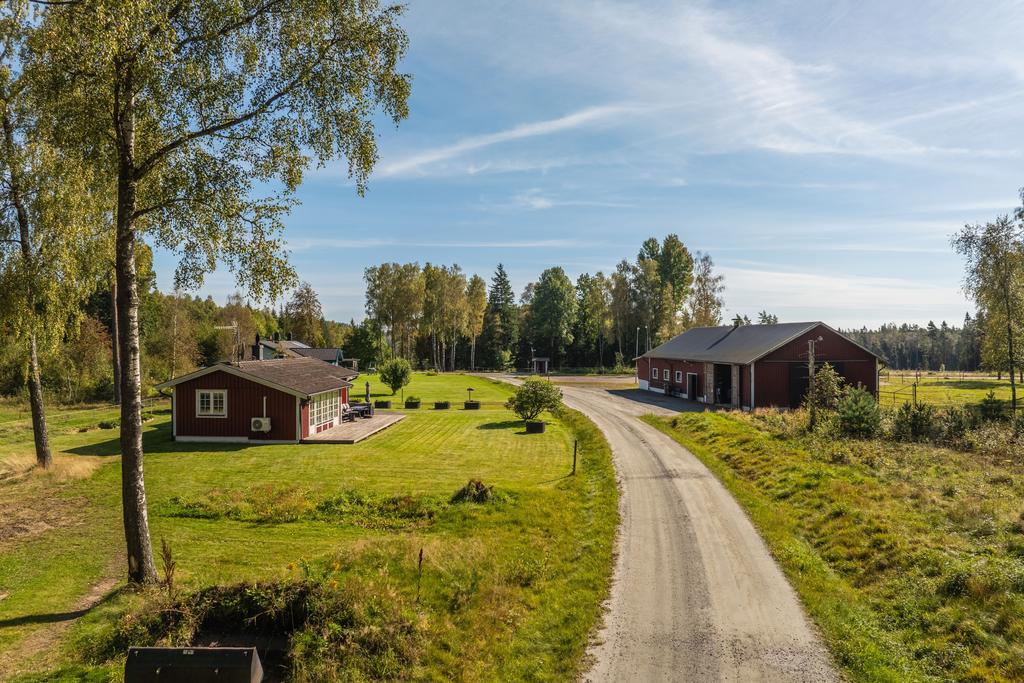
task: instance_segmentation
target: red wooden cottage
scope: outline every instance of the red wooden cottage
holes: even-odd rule
[[[808,364],[809,342],[814,342],[816,367],[828,362],[850,385],[860,386],[877,397],[878,383],[878,356],[821,322],[790,323],[693,328],[637,358],[637,371],[641,389],[678,396],[701,402],[738,407],[799,407],[808,387]]]
[[[309,436],[340,424],[343,411],[347,408],[351,380],[359,373],[313,358],[298,358],[224,363],[204,368],[161,384],[156,388],[172,390],[172,435],[178,441],[277,443],[296,443]]]

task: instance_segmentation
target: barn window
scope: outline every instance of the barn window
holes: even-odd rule
[[[680,383],[682,382],[682,371],[676,369],[675,374],[675,382]]]
[[[658,374],[658,369],[652,367],[651,371],[651,375],[652,379],[658,379],[659,375]]]
[[[196,401],[196,415],[199,417],[227,417],[227,390],[198,390]]]
[[[311,426],[319,426],[335,420],[338,416],[339,402],[338,391],[324,393],[313,397],[310,408],[310,422]]]

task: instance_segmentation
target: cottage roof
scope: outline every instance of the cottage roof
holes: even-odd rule
[[[235,363],[223,363],[207,367],[158,385],[158,389],[168,388],[212,372],[223,371],[305,398],[319,393],[352,386],[349,380],[359,374],[347,368],[338,367],[314,358],[297,357]]]
[[[843,335],[819,321],[786,323],[692,328],[642,355],[641,357],[691,361],[742,364],[752,363],[816,327],[822,326],[838,335]],[[869,349],[863,349],[874,355]]]

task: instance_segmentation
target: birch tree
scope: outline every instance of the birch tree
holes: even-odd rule
[[[1024,219],[1002,216],[984,225],[967,225],[951,239],[954,249],[964,257],[966,262],[964,289],[989,316],[989,330],[995,320],[1000,322],[1004,335],[989,334],[990,338],[999,338],[1005,346],[1005,360],[1011,384],[1011,407],[1016,411],[1016,368],[1019,340],[1014,324],[1024,316]]]
[[[467,309],[467,333],[471,340],[470,353],[470,370],[476,370],[475,357],[477,340],[483,330],[485,316],[488,306],[486,283],[480,276],[474,274],[470,279],[466,289]]]
[[[0,6],[0,212],[0,286],[4,294],[0,301],[0,312],[25,363],[37,466],[48,468],[52,462],[46,419],[39,357],[62,341],[66,332],[75,338],[80,314],[79,304],[93,287],[92,267],[106,243],[95,229],[105,221],[100,202],[94,196],[93,177],[77,156],[61,153],[46,142],[36,103],[32,101],[31,75],[23,68],[28,56],[28,41],[35,27],[29,3],[15,0]]]
[[[251,299],[275,298],[296,281],[280,239],[281,222],[308,167],[344,157],[358,193],[363,191],[377,157],[374,121],[379,110],[396,123],[406,116],[411,79],[397,70],[408,40],[398,23],[401,8],[381,6],[373,0],[78,0],[47,4],[33,43],[33,64],[40,93],[55,121],[61,146],[84,150],[116,187],[114,223],[119,348],[121,364],[121,451],[123,511],[129,578],[137,583],[157,580],[149,535],[143,469],[136,249],[142,235],[180,256],[176,285],[196,287],[219,262],[229,267]]]

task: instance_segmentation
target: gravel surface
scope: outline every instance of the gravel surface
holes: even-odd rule
[[[615,391],[577,387],[562,387],[566,403],[585,414],[601,428],[612,447],[621,489],[621,522],[613,584],[605,622],[589,652],[594,661],[585,681],[840,681],[827,652],[804,613],[799,600],[741,507],[698,459],[672,439],[636,418],[647,413],[665,414],[702,409],[701,405],[633,390]]]

